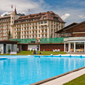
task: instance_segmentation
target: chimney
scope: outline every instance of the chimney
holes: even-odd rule
[[[0,16],[1,18],[1,13]]]

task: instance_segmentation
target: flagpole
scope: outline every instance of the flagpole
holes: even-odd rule
[[[30,16],[30,9],[28,9],[29,14]]]

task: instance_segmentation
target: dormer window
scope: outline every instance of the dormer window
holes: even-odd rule
[[[55,20],[59,20],[59,18],[57,17],[52,18]]]
[[[46,15],[45,17],[42,18],[45,19],[46,19]]]

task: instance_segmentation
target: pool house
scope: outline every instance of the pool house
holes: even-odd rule
[[[5,40],[1,41],[0,42],[0,53],[3,54],[8,54],[10,52],[17,52],[17,43],[19,42],[15,41]]]
[[[64,41],[64,52],[75,52],[73,53],[78,52],[85,52],[85,37],[68,37],[70,38],[65,38]]]

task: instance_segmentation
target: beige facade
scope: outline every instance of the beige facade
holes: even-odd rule
[[[20,38],[21,39],[28,39],[35,38],[39,40],[41,38],[50,38],[50,37],[54,38],[58,36],[55,32],[56,31],[61,29],[64,28],[65,22],[58,16],[53,12],[52,11],[48,12],[47,12],[35,14],[22,16],[16,15],[16,14],[15,12],[11,12],[9,16],[1,17],[0,18],[0,40],[4,40],[8,39],[8,33],[10,29],[11,34],[11,38],[14,39]],[[55,15],[55,16],[53,15],[54,13]]]
[[[13,33],[14,29],[13,31],[14,27],[13,29],[14,25],[14,21],[20,17],[20,16],[15,15],[15,12],[10,12],[10,15],[9,15],[2,17],[0,15],[0,40],[7,40],[8,38],[8,34],[10,30],[11,36],[12,39],[13,37]]]

